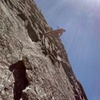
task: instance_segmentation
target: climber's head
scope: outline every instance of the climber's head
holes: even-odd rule
[[[60,32],[58,33],[62,33],[66,31],[65,29],[61,28],[57,30]]]
[[[63,31],[64,33],[66,30],[58,26],[57,25],[57,29],[59,29]]]

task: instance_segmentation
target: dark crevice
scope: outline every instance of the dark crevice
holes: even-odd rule
[[[61,62],[61,63],[67,77],[68,75],[69,79],[70,77],[71,76],[73,75],[72,70],[72,68],[67,65],[67,64],[62,61]],[[70,81],[74,81],[71,79],[68,80]],[[71,83],[72,85],[72,82]]]
[[[85,100],[89,100],[88,99],[85,93],[81,83],[78,81],[76,82],[78,83],[81,93],[81,97],[82,99],[85,98]]]
[[[45,56],[49,54],[48,53],[45,49],[42,49],[42,52]]]
[[[54,50],[53,49],[54,56],[57,57],[57,52]]]
[[[24,22],[27,21],[27,25],[24,26],[25,26],[28,32],[28,34],[30,38],[32,41],[37,42],[39,41],[39,39],[36,33],[32,27],[31,23],[28,20],[27,16],[25,16],[25,14],[21,11],[22,10],[14,6],[10,0],[7,1],[7,0],[5,0],[6,4],[8,4],[8,5],[10,4],[11,5],[11,8],[14,8],[17,9],[18,12],[18,14],[17,14]],[[33,18],[31,18],[31,21],[34,22],[33,24],[35,23],[36,19]],[[8,3],[10,3],[8,4]],[[9,2],[8,1],[9,1]],[[33,20],[34,19],[34,20]]]
[[[26,27],[26,28],[28,32],[28,34],[31,40],[35,42],[38,42],[39,40],[38,36],[35,31],[32,27],[30,23],[28,23]]]
[[[20,9],[16,8],[17,9],[19,13],[17,15],[26,23],[25,26],[27,30],[29,36],[32,41],[37,42],[39,41],[39,39],[35,31],[32,27],[31,23],[30,23],[28,18],[27,19],[27,15],[26,17],[25,15]],[[30,18],[32,22],[34,22],[33,25],[35,22],[36,21],[32,19],[34,18],[29,17]]]
[[[73,86],[73,89],[75,97],[76,100],[81,100],[80,95],[79,93],[78,95],[78,91],[77,93],[75,86]]]
[[[34,17],[36,16],[30,15],[29,17],[33,25],[35,24],[33,23],[36,23],[38,19],[39,18]],[[35,28],[36,28],[36,27],[35,26]]]
[[[15,79],[13,92],[14,94],[14,100],[20,100],[21,96],[22,96],[22,92],[29,84],[29,83],[26,77],[26,68],[23,61],[19,61],[15,63],[10,66],[9,69],[12,73],[13,71],[14,81]]]
[[[18,10],[21,12],[17,14],[20,18],[24,21],[28,20],[26,16],[23,14],[21,10]]]
[[[50,61],[51,59],[52,64],[55,64],[55,60],[53,56],[51,55],[49,55]]]
[[[69,79],[69,81],[73,87],[74,95],[75,93],[75,99],[77,100],[81,100],[82,97],[83,98],[85,98],[85,100],[88,100],[83,88],[80,82],[78,80],[77,83],[79,87],[79,90],[82,91],[80,95],[78,93],[75,88],[75,86],[76,88],[75,83],[71,77],[72,75],[73,77],[72,72],[74,74],[70,66],[70,68],[68,67],[67,67],[66,63],[62,62],[61,63],[63,68],[66,74],[66,75]],[[81,98],[79,97],[81,96]]]
[[[9,0],[4,0],[6,4],[7,4],[10,9],[11,7],[11,9],[15,7],[11,1]]]

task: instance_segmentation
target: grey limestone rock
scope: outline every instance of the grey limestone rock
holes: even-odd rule
[[[66,52],[62,43],[59,37],[51,36],[44,36],[44,33],[48,32],[52,30],[47,23],[41,12],[33,0],[0,0],[0,100],[87,100],[87,98],[83,89],[81,85],[77,80],[71,68]]]

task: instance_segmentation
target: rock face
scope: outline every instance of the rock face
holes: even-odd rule
[[[48,25],[40,11],[36,5],[33,0],[0,0],[0,100],[87,100],[87,98],[81,85],[77,80],[72,70],[68,60],[67,55],[62,43],[61,42],[60,38],[52,35],[45,36],[44,33],[48,32],[52,30]]]

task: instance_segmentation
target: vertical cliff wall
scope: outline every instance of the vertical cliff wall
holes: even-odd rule
[[[43,35],[47,32],[51,31],[51,29],[45,20],[41,12],[36,5],[33,0],[0,0],[0,100],[87,100],[87,98],[81,85],[77,80],[75,77],[70,65],[66,52],[62,43],[61,42],[60,38],[52,35]]]

